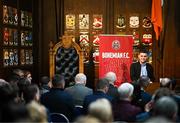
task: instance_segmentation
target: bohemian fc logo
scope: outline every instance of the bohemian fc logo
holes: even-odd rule
[[[120,42],[118,40],[114,40],[112,43],[112,48],[116,50],[118,50],[120,47]]]

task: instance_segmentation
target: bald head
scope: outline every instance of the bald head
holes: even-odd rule
[[[82,73],[78,73],[75,77],[75,83],[78,84],[79,83],[80,84],[84,84],[85,86],[86,82],[86,79],[87,81],[86,75]]]
[[[161,87],[165,87],[169,88],[171,83],[171,79],[169,78],[161,78],[160,81],[160,85]]]
[[[113,83],[114,85],[114,81],[115,82],[117,78],[115,73],[113,72],[108,72],[107,74],[106,72],[105,78],[110,82],[108,83]]]

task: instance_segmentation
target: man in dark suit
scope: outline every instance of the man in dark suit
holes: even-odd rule
[[[96,86],[97,90],[91,95],[89,95],[85,97],[83,105],[84,113],[87,113],[88,108],[89,104],[97,100],[97,99],[104,98],[108,99],[111,103],[113,98],[112,97],[107,95],[106,93],[107,93],[109,88],[109,84],[108,80],[104,78],[105,79],[100,79]]]
[[[93,94],[93,90],[85,86],[86,84],[86,79],[87,79],[85,75],[82,73],[80,73],[76,75],[75,78],[75,85],[67,88],[64,90],[71,95],[73,97],[75,105],[79,105],[82,106],[83,104],[83,103],[85,96]]]
[[[53,86],[50,90],[49,92],[45,93],[41,96],[41,102],[50,112],[51,113],[61,113],[65,115],[71,122],[74,116],[73,112],[74,110],[74,105],[72,96],[68,94],[68,93],[64,91],[65,81],[63,76],[59,75],[55,75],[52,80],[52,84]]]
[[[152,65],[148,63],[147,64],[148,55],[146,51],[145,50],[141,50],[139,53],[138,57],[139,59],[139,61],[135,63],[131,64],[130,71],[131,80],[133,81],[137,81],[140,77],[141,76],[148,76],[150,79],[152,83],[155,79]]]

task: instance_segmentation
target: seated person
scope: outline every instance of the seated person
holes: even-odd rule
[[[75,78],[75,85],[67,88],[64,90],[71,95],[73,97],[75,105],[79,105],[82,106],[83,104],[83,103],[85,96],[90,95],[93,93],[93,90],[85,86],[86,84],[86,80],[87,80],[86,76],[82,73],[80,73],[76,75]]]
[[[111,103],[106,99],[97,99],[97,100],[91,103],[88,108],[88,115],[95,117],[101,121],[101,122],[108,123],[113,122],[113,117]]]
[[[41,85],[40,90],[40,94],[45,94],[43,93],[49,92],[50,88],[51,88],[50,79],[48,76],[43,76],[41,79]]]
[[[137,81],[140,77],[144,75],[144,76],[148,76],[150,78],[151,82],[154,82],[155,79],[152,65],[147,62],[148,56],[147,51],[143,50],[142,49],[139,53],[138,57],[139,61],[135,63],[132,63],[130,67],[130,76],[132,81]]]
[[[119,99],[119,94],[117,88],[114,84],[115,83],[117,78],[115,73],[113,72],[109,72],[107,73],[106,73],[105,77],[109,82],[109,88],[107,94],[108,95],[114,97],[112,98],[116,100]]]
[[[168,97],[166,96],[170,97],[173,97],[173,94],[171,90],[167,88],[161,88],[157,89],[154,93],[152,97],[152,100],[145,105],[145,112],[142,113],[137,115],[136,118],[136,120],[137,122],[141,122],[145,121],[152,116],[153,109],[154,105],[159,98],[160,100],[160,98],[165,96]]]
[[[150,101],[152,96],[148,93],[145,91],[149,84],[150,84],[150,80],[149,77],[145,76],[141,76],[136,82],[133,82],[134,90],[132,102],[133,104],[138,106],[141,107],[142,110],[144,110],[144,106]]]
[[[84,113],[87,113],[88,107],[90,104],[98,99],[105,98],[109,100],[111,103],[113,98],[112,97],[107,95],[106,93],[108,92],[109,84],[108,80],[104,78],[102,79],[100,79],[96,86],[97,89],[96,90],[94,93],[85,97],[83,104]]]
[[[117,121],[125,121],[130,122],[135,121],[136,115],[141,112],[141,109],[140,108],[135,106],[131,104],[131,97],[133,93],[134,89],[133,85],[132,85],[129,83],[124,83],[120,85],[118,89],[119,94],[119,98],[120,97],[118,101],[114,102],[113,107],[114,120]]]
[[[158,116],[162,116],[168,119],[173,122],[175,122],[177,117],[178,107],[177,103],[172,99],[174,98],[163,96],[165,97],[162,97],[156,101],[155,105],[154,103],[153,112],[153,116],[157,117]]]
[[[160,81],[160,87],[168,88],[172,90],[174,90],[176,85],[176,80],[175,80],[165,77],[166,78],[161,78]]]
[[[41,96],[41,102],[50,112],[51,113],[61,113],[65,115],[71,122],[74,116],[73,112],[74,110],[74,105],[72,96],[68,94],[68,93],[64,91],[65,83],[64,76],[60,75],[57,75],[57,74],[53,77],[52,82],[53,87],[51,88],[49,92],[45,93],[42,95]]]

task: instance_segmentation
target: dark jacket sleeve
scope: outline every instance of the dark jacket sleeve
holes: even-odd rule
[[[153,68],[151,64],[147,63],[146,68],[147,66],[146,70],[147,69],[148,76],[153,83],[155,81],[154,72]]]
[[[132,63],[130,67],[130,76],[132,81],[135,81],[139,79],[140,75],[140,68],[141,70],[139,62],[135,63]]]

